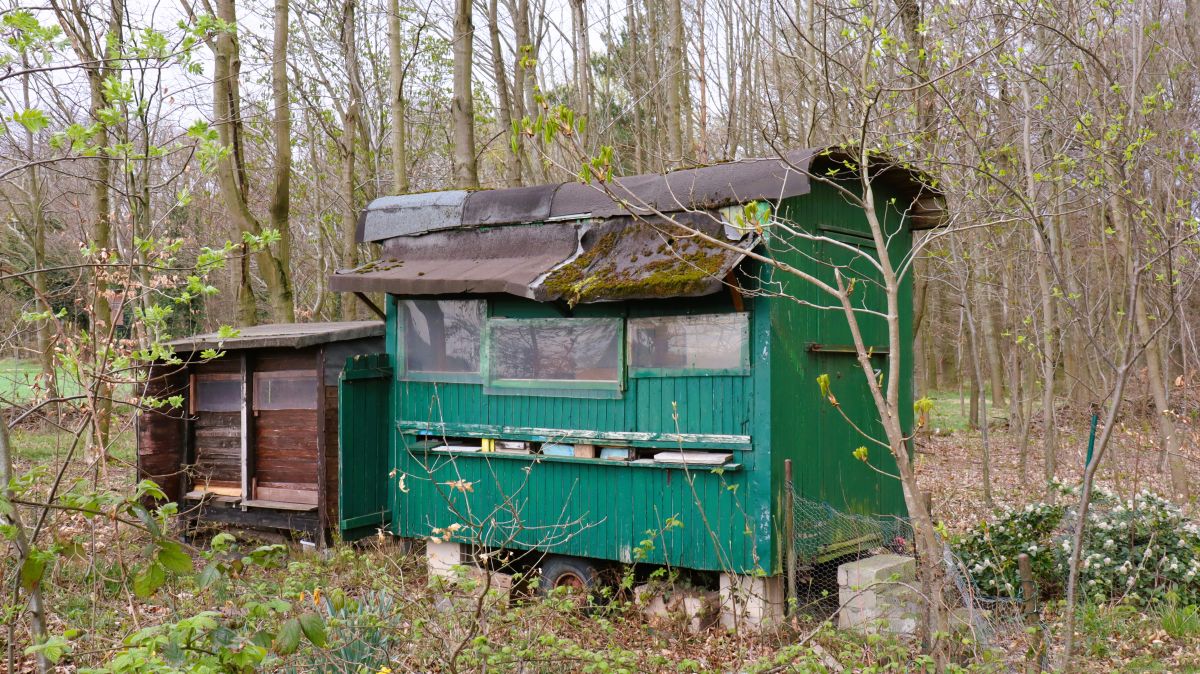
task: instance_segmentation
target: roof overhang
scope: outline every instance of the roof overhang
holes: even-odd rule
[[[760,237],[733,228],[722,209],[759,201],[775,202],[810,193],[812,180],[845,182],[861,175],[857,168],[861,154],[852,147],[795,150],[769,159],[750,159],[666,173],[623,177],[603,184],[566,183],[481,191],[452,191],[379,198],[366,207],[360,220],[359,241],[383,243],[380,259],[334,275],[329,284],[334,291],[383,292],[406,295],[507,294],[543,301],[562,300],[570,303],[704,295],[718,292]],[[869,181],[911,198],[905,213],[911,229],[927,229],[945,224],[945,200],[930,177],[888,157],[870,156]]]
[[[207,349],[238,350],[265,348],[304,348],[322,344],[383,336],[385,329],[384,323],[380,321],[347,321],[343,322],[327,322],[259,325],[241,328],[236,336],[223,338],[218,332],[205,333],[173,340],[166,343],[178,352],[195,352]]]
[[[669,219],[658,216],[630,216],[472,230],[441,231],[418,237],[396,237],[385,242],[382,259],[351,270],[339,271],[330,281],[331,289],[338,291],[383,292],[413,296],[503,293],[543,301],[563,300],[571,304],[607,301],[709,295],[722,289],[726,278],[757,242],[755,234],[732,231],[716,213],[677,213]]]

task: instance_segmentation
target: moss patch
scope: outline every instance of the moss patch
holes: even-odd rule
[[[684,296],[702,294],[714,278],[720,278],[731,256],[724,249],[689,238],[670,238],[656,246],[648,242],[658,242],[659,231],[645,224],[637,223],[603,235],[579,257],[550,274],[542,286],[553,295],[564,299],[571,305],[601,300]]]

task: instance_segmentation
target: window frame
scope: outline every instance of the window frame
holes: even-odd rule
[[[485,343],[490,319],[488,303],[486,299],[466,298],[426,298],[397,296],[396,301],[396,376],[397,380],[449,383],[468,383],[479,384],[485,382],[484,372],[486,365],[485,359],[486,349]],[[479,341],[479,364],[476,372],[431,372],[410,370],[407,363],[406,330],[408,319],[408,302],[431,301],[435,302],[454,301],[477,303],[480,308],[481,319]]]
[[[241,374],[237,372],[207,372],[203,373],[197,372],[192,377],[189,393],[189,409],[192,414],[205,413],[227,414],[241,411],[244,404],[244,397],[245,389]],[[204,409],[200,407],[200,388],[201,384],[230,381],[238,383],[239,389],[237,407],[232,410],[222,410]]]
[[[629,317],[626,333],[627,346],[626,350],[629,355],[629,360],[627,364],[629,378],[682,377],[732,376],[748,376],[751,371],[750,357],[751,325],[751,315],[747,312],[708,312],[692,314],[669,314],[634,316]],[[698,368],[680,367],[664,368],[636,366],[633,361],[634,347],[633,343],[634,333],[633,323],[640,320],[685,319],[703,317],[705,316],[724,316],[745,317],[741,322],[742,340],[739,357],[740,365],[730,368]]]
[[[621,398],[625,389],[626,359],[625,320],[620,317],[566,317],[544,318],[516,318],[490,317],[486,324],[481,370],[486,372],[485,392],[492,395],[526,395],[589,398]],[[617,377],[613,380],[592,380],[526,379],[497,379],[492,376],[491,363],[491,353],[494,342],[493,329],[497,326],[513,325],[543,327],[562,327],[565,321],[576,324],[615,325],[617,348],[616,359]]]
[[[281,411],[292,410],[315,411],[320,409],[320,401],[321,373],[315,369],[289,369],[281,370],[253,371],[252,382],[251,410],[256,413],[262,411]],[[260,406],[260,393],[262,389],[259,382],[263,378],[288,379],[296,380],[307,379],[312,380],[313,407],[269,407],[265,408]]]

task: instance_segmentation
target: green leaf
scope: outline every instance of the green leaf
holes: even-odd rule
[[[20,123],[29,133],[35,134],[49,125],[49,120],[45,114],[41,111],[36,109],[27,109],[19,113],[14,113],[12,117],[13,121]]]
[[[830,393],[830,379],[829,374],[823,373],[816,378],[819,388],[822,397],[828,397]]]
[[[853,450],[853,456],[857,459],[863,462],[867,462],[869,457],[867,447],[861,446]]]
[[[56,635],[49,638],[43,643],[27,647],[23,653],[27,655],[42,655],[47,658],[50,662],[55,663],[59,662],[65,654],[72,650],[72,646],[64,637]]]
[[[197,580],[198,585],[200,589],[204,589],[210,586],[218,580],[221,575],[218,565],[214,562],[207,565],[200,574]]]
[[[160,544],[160,548],[157,555],[157,560],[167,569],[178,574],[184,574],[192,572],[193,568],[190,556],[186,554],[178,544],[172,541],[167,541]]]
[[[275,639],[274,648],[275,652],[281,655],[288,655],[295,652],[299,645],[302,629],[300,621],[296,619],[290,619],[281,626],[280,630]]]
[[[36,549],[31,549],[22,565],[20,572],[20,584],[21,588],[27,591],[33,590],[40,582],[45,572],[48,562],[51,557],[51,553]]]
[[[315,646],[322,648],[326,645],[326,631],[325,624],[321,616],[315,613],[307,613],[299,617],[299,623],[306,638]]]
[[[135,595],[141,598],[147,598],[151,596],[165,583],[166,575],[164,567],[156,561],[152,561],[145,566],[134,578],[133,585]]]

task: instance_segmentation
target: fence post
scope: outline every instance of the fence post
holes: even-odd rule
[[[785,459],[784,464],[785,481],[784,504],[785,521],[784,526],[784,536],[786,543],[784,550],[785,558],[787,600],[785,605],[788,615],[792,613],[797,602],[796,585],[796,556],[794,534],[794,499],[793,464],[791,459]]]
[[[1022,613],[1030,645],[1026,653],[1025,673],[1030,674],[1039,674],[1042,670],[1041,665],[1044,653],[1044,643],[1037,603],[1038,603],[1037,590],[1033,577],[1031,559],[1027,553],[1020,553],[1017,558],[1022,598]]]

